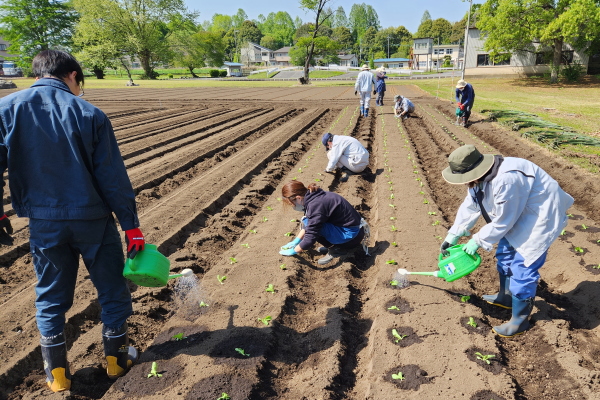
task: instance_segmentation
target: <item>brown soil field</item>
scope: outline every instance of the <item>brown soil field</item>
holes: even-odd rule
[[[226,392],[232,400],[253,399],[325,400],[450,399],[489,400],[600,399],[600,213],[599,178],[474,114],[470,128],[454,126],[454,105],[435,99],[413,86],[389,86],[385,107],[373,107],[369,118],[360,118],[352,87],[241,88],[88,90],[84,97],[110,115],[137,197],[142,231],[170,260],[173,273],[191,267],[198,280],[203,308],[182,300],[175,291],[176,279],[163,288],[131,287],[135,312],[129,321],[131,342],[142,351],[140,362],[118,380],[110,382],[102,368],[100,307],[84,266],[80,268],[75,302],[68,315],[66,332],[73,383],[70,393],[52,394],[45,385],[34,306],[35,277],[29,252],[27,220],[15,217],[7,192],[3,201],[15,230],[13,247],[0,246],[0,399],[218,399]],[[446,184],[441,175],[449,153],[463,144],[476,144],[481,151],[530,159],[551,174],[575,199],[566,233],[551,247],[535,301],[531,330],[513,339],[497,338],[490,329],[510,318],[509,312],[482,302],[481,295],[498,291],[494,255],[481,250],[483,264],[470,275],[452,283],[429,276],[412,276],[409,288],[397,289],[389,283],[398,266],[413,271],[436,271],[440,245],[466,193],[465,187]],[[279,256],[278,250],[298,228],[299,213],[283,208],[280,187],[292,179],[317,184],[348,199],[371,225],[370,256],[360,251],[319,267],[315,250],[293,257]],[[319,138],[326,132],[357,137],[371,151],[371,164],[365,172],[341,183],[338,176],[323,173],[327,160]],[[408,96],[418,106],[415,114],[405,122],[394,119],[391,98],[398,93]],[[162,377],[147,378],[152,362],[157,362]],[[476,352],[493,356],[489,365],[475,356]],[[406,337],[398,343],[391,334],[393,328]],[[466,324],[470,316],[477,322],[477,329]],[[177,332],[185,335],[183,340],[172,339]],[[391,378],[402,371],[405,380]],[[258,320],[271,315],[268,325]],[[234,349],[243,348],[247,357]]]

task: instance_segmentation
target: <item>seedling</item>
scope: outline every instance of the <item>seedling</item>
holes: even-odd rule
[[[397,262],[393,259],[386,261],[386,264],[395,265],[397,265]]]
[[[159,374],[158,371],[158,367],[157,362],[153,362],[151,368],[151,370],[147,377],[148,378],[155,376],[153,377],[162,377],[162,374]]]
[[[437,220],[433,222],[432,225],[432,226],[436,226],[440,224],[440,221]]]
[[[274,209],[270,206],[268,206],[267,205],[266,210],[271,211]]]
[[[594,269],[600,269],[600,264],[599,264],[596,266],[591,267]]]
[[[396,286],[398,285],[398,281],[396,280],[392,280],[389,282],[391,286]]]
[[[203,301],[200,301],[199,306],[200,307],[209,307],[209,305]]]
[[[224,282],[227,278],[228,277],[224,276],[217,275],[217,278],[221,284],[224,284]]]
[[[393,374],[391,375],[392,379],[399,380],[404,380],[405,378],[402,372],[398,372],[398,374]]]
[[[322,180],[318,178],[315,178],[315,179],[316,182],[320,182]]]
[[[423,204],[429,204],[429,201],[427,199],[423,199]]]
[[[241,244],[241,246],[246,248],[250,248],[249,244],[247,243],[245,244]]]
[[[299,221],[296,219],[292,219],[289,221],[294,223]]]
[[[297,177],[295,176],[291,179],[295,181],[296,179],[297,181]]]
[[[390,220],[394,221],[395,220],[398,218],[394,217],[390,217]]]
[[[394,199],[394,194],[392,193],[389,198],[392,199]]]
[[[233,257],[229,257],[230,263],[230,264],[234,264],[237,263],[237,259]]]
[[[299,168],[298,170],[301,174],[302,172],[302,168]]]
[[[414,179],[417,181],[421,181],[421,179],[419,178]]]
[[[176,341],[180,341],[188,338],[183,336],[183,331],[172,336],[172,340],[173,339]]]
[[[252,229],[248,231],[252,234],[256,234],[258,232],[256,230]]]
[[[426,194],[422,191],[420,191],[419,194],[423,195]]]
[[[397,242],[393,242],[390,244],[394,247],[397,247],[398,246]]]
[[[488,365],[492,363],[490,362],[492,361],[488,360],[495,357],[495,355],[483,355],[479,352],[476,352],[475,354],[477,359],[479,359],[487,363]]]
[[[267,292],[275,293],[273,292],[275,292],[274,285],[272,284],[268,284],[268,287],[264,290]]]
[[[289,236],[287,237],[292,236],[292,232],[288,232],[283,235],[285,236]]]
[[[282,201],[282,198],[278,197],[277,196],[277,201]]]
[[[389,189],[391,191],[393,191],[393,186],[390,186]]]
[[[400,310],[397,306],[393,305],[394,306],[388,307],[388,310],[395,310],[400,311]]]
[[[266,217],[262,217],[262,222],[267,222],[268,220],[268,218]]]
[[[391,204],[389,204],[390,207],[395,208],[395,205]]]
[[[250,355],[245,352],[242,348],[235,348],[235,351],[244,356],[250,357]]]
[[[262,322],[264,325],[268,326],[270,321],[272,320],[272,318],[271,316],[267,316],[263,318],[258,318],[258,321]]]
[[[567,217],[572,218],[573,216],[573,214],[567,214]]]
[[[428,216],[429,215],[435,216],[436,214],[436,212],[428,212]]]
[[[396,343],[397,343],[402,340],[406,337],[408,336],[406,335],[400,335],[397,331],[396,329],[392,329],[392,336],[396,339],[395,342]]]
[[[286,264],[282,264],[278,267],[282,270],[286,270]]]
[[[587,230],[589,228],[584,224],[582,224],[581,227],[583,230]]]
[[[560,235],[564,235],[568,232],[564,229],[563,229],[560,234]]]
[[[230,400],[231,398],[227,393],[223,392],[221,396],[215,400]]]
[[[478,327],[477,326],[477,323],[475,321],[473,317],[469,317],[469,321],[466,323],[474,328]]]
[[[391,181],[386,182],[391,185],[394,183]]]
[[[461,298],[461,302],[467,303],[470,299],[470,295],[462,295]]]
[[[584,251],[584,249],[580,247],[574,247],[574,251],[578,253],[583,253]]]
[[[392,225],[390,230],[393,232],[396,232],[398,229],[394,226],[396,225]]]

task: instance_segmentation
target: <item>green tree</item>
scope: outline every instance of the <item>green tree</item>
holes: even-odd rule
[[[274,50],[276,50],[282,47],[283,47],[283,43],[279,41],[273,37],[269,35],[266,35],[261,38],[260,45],[267,48]]]
[[[301,26],[294,34],[294,39],[296,40],[302,37],[308,37],[312,36],[315,30],[315,26],[314,23],[306,23]],[[333,31],[328,26],[322,25],[319,28],[318,36],[326,36],[331,37]]]
[[[353,46],[354,42],[350,29],[344,26],[340,26],[333,29],[332,33],[331,38],[338,43],[339,43],[341,51],[347,52],[351,51]]]
[[[342,6],[339,6],[334,13],[332,17],[332,27],[333,29],[341,27],[348,28],[349,28],[349,23],[348,18]]]
[[[373,27],[369,27],[362,37],[362,42],[363,54],[367,54],[371,59],[375,51],[380,50],[377,46],[376,39],[377,30]]]
[[[431,21],[432,19],[430,14],[428,10],[425,10],[423,14],[422,18],[420,22],[420,24],[422,24],[427,21]]]
[[[324,63],[330,63],[339,62],[339,58],[337,54],[339,47],[338,43],[326,36],[320,36],[313,39],[312,37],[303,37],[299,38],[295,45],[291,48],[289,53],[292,65],[305,66],[307,60],[310,67],[316,65],[316,58],[322,58]]]
[[[477,25],[487,37],[483,48],[493,56],[508,52],[533,52],[538,51],[532,42],[539,41],[541,46],[550,48],[553,55],[552,59],[551,82],[557,82],[559,70],[562,59],[562,49],[564,43],[569,43],[579,46],[588,41],[592,40],[600,35],[600,2],[593,0],[532,0],[525,2],[521,0],[488,0],[482,6],[477,15]]]
[[[232,16],[232,19],[233,27],[239,29],[239,28],[245,20],[249,20],[247,15],[243,9],[239,8],[236,14]]]
[[[389,45],[389,54],[390,56],[398,51],[401,45],[405,43],[412,42],[412,35],[403,25],[397,28],[391,27],[383,29],[377,32],[374,39],[375,44],[374,47],[377,52],[376,58],[387,58],[388,54],[388,43]],[[381,53],[383,53],[384,57],[381,57]]]
[[[112,46],[118,53],[117,58],[125,68],[128,60],[137,58],[144,70],[145,77],[152,79],[158,77],[153,67],[159,62],[168,62],[173,56],[168,39],[173,33],[179,30],[188,28],[195,18],[197,14],[188,12],[184,5],[183,0],[73,0],[73,4],[82,17],[76,27],[77,33],[91,43],[104,41],[106,46]]]
[[[212,32],[218,32],[224,35],[228,31],[233,27],[233,21],[231,16],[220,14],[214,14],[212,18],[211,25],[209,30]]]
[[[444,18],[440,18],[433,21],[431,26],[430,37],[434,38],[434,44],[438,43],[436,39],[439,39],[439,44],[446,44],[450,43],[450,38],[452,35],[453,30],[452,29],[452,24]]]
[[[433,21],[430,19],[423,21],[419,26],[417,31],[414,36],[416,38],[426,38],[431,37],[431,36]]]
[[[255,23],[249,20],[245,20],[242,24],[239,29],[238,35],[239,43],[251,42],[259,44],[262,37],[262,33]]]
[[[175,65],[184,67],[188,69],[193,77],[197,77],[193,69],[209,66],[219,68],[223,65],[225,53],[225,45],[223,38],[219,32],[210,32],[201,30],[196,32],[180,30],[173,35],[170,40],[174,56]]]
[[[372,27],[376,30],[380,30],[380,24],[378,16],[372,6],[364,3],[359,4],[353,4],[349,16],[349,24],[354,36],[357,41],[360,41],[368,28]]]
[[[332,40],[327,37],[323,36],[324,39],[318,41],[316,40],[319,34],[320,28],[324,21],[330,18],[331,14],[324,13],[326,6],[333,0],[300,0],[300,7],[308,12],[312,12],[315,14],[314,31],[310,39],[310,43],[306,48],[306,56],[304,66],[304,72],[303,83],[308,83],[309,77],[309,68],[313,59],[313,55],[316,45],[320,45],[326,39],[330,41]],[[297,42],[295,46],[302,47],[306,46],[299,46]]]
[[[291,17],[287,12],[280,12],[274,13],[269,13],[259,27],[263,35],[269,36],[281,45],[279,47],[292,44],[295,31],[293,19]]]
[[[21,66],[29,66],[34,56],[40,51],[52,48],[70,48],[75,24],[78,16],[71,4],[63,1],[53,0],[4,0],[0,6],[0,36],[11,43],[7,51],[14,54],[19,54],[21,59],[16,62]]]

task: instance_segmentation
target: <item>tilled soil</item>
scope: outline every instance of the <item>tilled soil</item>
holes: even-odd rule
[[[173,273],[190,267],[199,281],[201,298],[208,307],[181,302],[172,279],[165,288],[144,288],[131,284],[135,312],[129,321],[131,342],[143,351],[140,361],[123,378],[110,382],[102,369],[101,321],[96,293],[82,265],[75,302],[67,317],[66,332],[73,383],[71,392],[53,395],[46,389],[35,321],[34,294],[35,277],[29,253],[27,221],[16,217],[5,192],[4,204],[15,230],[15,245],[0,248],[0,319],[4,322],[0,334],[0,399],[68,398],[73,399],[218,399],[225,393],[232,399],[493,399],[600,399],[599,349],[600,243],[600,182],[593,175],[475,115],[469,128],[454,126],[454,105],[428,96],[417,88],[389,86],[387,98],[401,92],[417,105],[416,113],[405,122],[394,118],[391,104],[372,108],[369,118],[360,118],[352,87],[149,90],[141,88],[86,91],[86,98],[110,115],[138,202],[141,227],[148,240],[170,259]],[[530,331],[513,339],[497,338],[490,329],[510,318],[509,312],[484,303],[480,295],[497,291],[497,276],[493,254],[480,250],[483,265],[467,277],[451,283],[433,277],[412,275],[409,287],[400,290],[389,284],[396,269],[436,271],[439,247],[467,190],[444,182],[440,173],[450,152],[464,144],[476,144],[481,151],[530,159],[551,174],[576,199],[565,234],[551,247],[538,290]],[[359,250],[320,267],[315,261],[322,256],[311,250],[294,257],[279,256],[278,251],[299,228],[300,214],[282,206],[281,186],[292,179],[316,183],[347,198],[371,225],[370,256]],[[371,164],[363,174],[351,176],[347,183],[323,172],[327,159],[319,138],[326,132],[357,137],[371,151]],[[157,362],[162,377],[148,377],[152,362]]]

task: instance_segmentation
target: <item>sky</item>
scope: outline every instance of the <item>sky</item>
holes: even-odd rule
[[[416,32],[424,12],[429,11],[432,19],[444,18],[452,23],[460,20],[469,10],[469,1],[455,0],[373,0],[369,1],[361,0],[332,0],[331,7],[334,11],[341,5],[348,16],[353,4],[365,3],[371,5],[377,12],[382,28],[404,26],[412,33]],[[271,12],[286,11],[294,18],[298,16],[305,22],[313,21],[314,13],[307,13],[299,7],[299,0],[272,1],[266,0],[226,0],[222,3],[218,1],[194,0],[184,0],[189,10],[200,11],[199,22],[210,20],[215,13],[229,15],[235,15],[238,9],[242,8],[251,20],[257,18],[259,14],[267,15]],[[482,3],[484,0],[473,0],[474,4]]]

